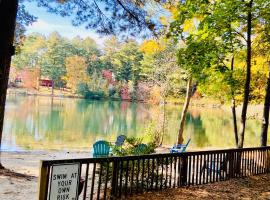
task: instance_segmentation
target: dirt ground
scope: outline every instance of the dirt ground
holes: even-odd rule
[[[8,170],[0,170],[0,200],[33,200],[37,199],[38,191],[38,184],[39,166],[40,160],[53,159],[59,159],[78,158],[89,157],[89,152],[70,152],[64,151],[60,152],[42,151],[37,152],[1,152],[1,161]],[[205,185],[199,186],[193,186],[188,188],[174,189],[168,189],[161,192],[150,192],[129,198],[131,200],[176,200],[186,199],[197,200],[201,199],[205,200],[218,199],[216,200],[237,199],[270,199],[270,174],[265,174],[242,179],[234,179],[227,181]]]
[[[234,179],[227,181],[215,183],[199,186],[193,186],[185,188],[175,189],[168,189],[161,192],[150,192],[134,197],[128,199],[133,200],[185,200],[189,199],[194,200],[243,200],[255,199],[262,200],[270,200],[270,174],[263,174],[265,175],[260,175],[247,178],[239,179]]]

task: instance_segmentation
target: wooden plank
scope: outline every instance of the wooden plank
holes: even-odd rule
[[[48,189],[49,175],[49,167],[45,165],[43,161],[40,161],[40,165],[39,182],[39,186],[38,199],[41,200],[47,200]]]

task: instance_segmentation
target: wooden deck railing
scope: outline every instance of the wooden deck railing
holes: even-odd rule
[[[124,196],[133,195],[141,192],[153,190],[162,190],[168,188],[175,188],[183,186],[197,185],[226,180],[237,177],[243,177],[270,172],[270,147],[259,147],[257,148],[248,148],[191,152],[167,154],[156,154],[137,156],[114,157],[102,158],[92,158],[65,160],[46,160],[41,162],[40,185],[39,199],[43,200],[47,200],[51,167],[56,164],[73,163],[80,163],[81,171],[80,177],[84,180],[82,192],[77,199],[119,199]]]

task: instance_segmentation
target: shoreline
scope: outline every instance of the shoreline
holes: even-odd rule
[[[71,99],[76,99],[90,101],[111,101],[124,102],[139,103],[152,105],[154,105],[146,101],[132,101],[128,100],[112,99],[102,99],[98,100],[92,99],[87,99],[83,97],[78,95],[64,94],[59,94],[55,93],[54,95],[49,94],[51,93],[38,92],[33,90],[33,92],[20,88],[10,88],[9,87],[7,95],[16,95],[40,97],[56,98]],[[199,99],[195,98],[191,100],[189,110],[194,108],[199,109],[219,109],[231,114],[231,106],[228,104],[223,104],[219,103],[219,101],[211,99],[203,98]],[[248,105],[247,116],[247,120],[256,120],[261,121],[263,112],[263,104],[250,104]],[[181,106],[185,103],[183,99],[176,99],[177,101],[173,99],[166,101],[166,106]],[[242,109],[242,105],[237,105],[236,110],[237,118],[240,119]],[[158,104],[155,106],[159,106],[163,104]]]

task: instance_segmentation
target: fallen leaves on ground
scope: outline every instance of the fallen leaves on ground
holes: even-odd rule
[[[267,174],[259,175],[246,178],[239,178],[233,179],[226,181],[197,186],[193,186],[181,188],[173,189],[167,189],[162,191],[156,192],[154,191],[145,193],[128,198],[130,200],[185,200],[190,200],[188,199],[197,200],[213,200],[217,199],[224,200],[252,199],[265,200],[270,200],[270,173]]]

